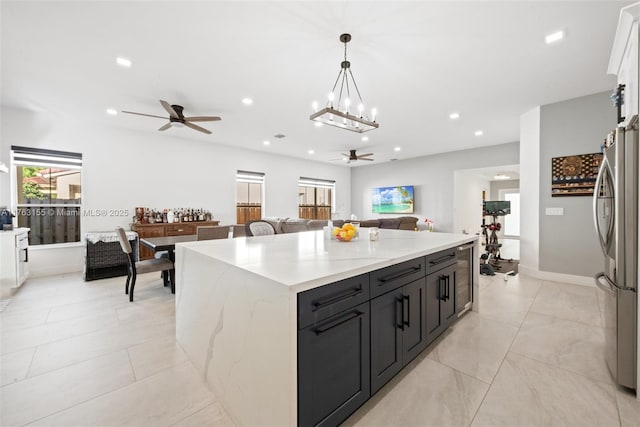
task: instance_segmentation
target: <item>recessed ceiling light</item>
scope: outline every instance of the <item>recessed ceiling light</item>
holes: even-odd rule
[[[121,66],[126,68],[130,68],[132,64],[132,61],[126,58],[122,57],[117,57],[116,60],[117,64]]]
[[[318,127],[322,127],[323,125],[323,123],[319,122],[315,122],[315,126]]]
[[[450,119],[458,119],[460,117],[459,113],[455,112],[453,114],[452,112],[449,116]]]
[[[394,148],[394,151],[398,152],[401,151],[401,147],[398,146]]]
[[[483,131],[482,130],[478,130],[474,132],[475,136],[481,136],[483,135]]]
[[[494,176],[494,179],[499,180],[507,180],[511,178],[507,175],[503,173],[499,173]]]
[[[546,44],[550,44],[558,41],[563,39],[564,37],[564,31],[557,31],[555,32],[550,34],[545,37]]]
[[[117,116],[117,110],[110,108],[109,107],[106,111],[107,114],[115,116],[116,114]]]
[[[269,140],[264,140],[263,143],[263,145],[268,146],[271,144]]]
[[[312,155],[316,152],[312,149],[310,149],[309,151],[308,149],[308,154]]]
[[[245,105],[252,105],[253,101],[251,98],[243,98],[241,102]]]
[[[368,136],[364,136],[360,139],[365,142],[369,140]]]

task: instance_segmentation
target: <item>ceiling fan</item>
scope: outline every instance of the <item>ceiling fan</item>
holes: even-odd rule
[[[159,100],[160,103],[169,114],[169,118],[159,116],[134,112],[128,111],[121,111],[125,113],[170,120],[169,122],[158,129],[160,131],[164,131],[173,126],[178,127],[186,126],[197,131],[207,134],[211,134],[212,132],[191,122],[219,121],[222,118],[215,116],[206,116],[184,117],[183,112],[183,106],[177,105],[171,105],[167,102],[163,100]]]
[[[353,149],[355,150],[350,150],[349,149],[350,153],[349,155],[342,153],[340,154],[343,155],[347,160],[347,164],[351,163],[351,161],[365,160],[366,161],[371,161],[375,160],[372,158],[368,158],[368,157],[373,155],[373,153],[370,153],[358,155],[356,153],[357,150]]]

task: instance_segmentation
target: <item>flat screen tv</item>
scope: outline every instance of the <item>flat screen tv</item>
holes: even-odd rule
[[[510,214],[510,201],[485,201],[483,205],[484,214],[494,216],[504,216]]]
[[[372,213],[414,213],[414,186],[396,186],[394,187],[384,187],[372,189]]]

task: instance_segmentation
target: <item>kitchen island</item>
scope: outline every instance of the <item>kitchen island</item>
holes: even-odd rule
[[[323,334],[338,325],[355,325],[362,339],[353,353],[363,357],[362,374],[357,386],[367,388],[343,409],[350,413],[373,393],[369,383],[369,310],[385,296],[416,284],[422,286],[422,312],[424,319],[424,295],[429,283],[428,268],[430,258],[452,249],[469,242],[474,242],[478,254],[478,236],[392,230],[380,230],[379,241],[369,241],[366,235],[351,242],[328,241],[321,231],[185,243],[176,246],[176,334],[177,340],[218,399],[239,426],[307,424],[306,418],[299,419],[298,408],[308,399],[299,394],[299,377],[309,377],[325,370],[332,373],[332,357],[316,370],[310,369],[306,354],[322,354],[313,347],[302,349],[303,331],[313,331],[310,336],[330,337],[331,333]],[[436,279],[436,304],[449,299],[449,276],[439,275]],[[405,297],[410,310],[409,296],[400,293],[401,307],[392,299],[393,310],[402,310],[402,330],[405,334]],[[350,315],[321,330],[318,324],[342,315]],[[474,270],[473,294],[477,296],[477,264]],[[326,293],[333,285],[341,296],[336,297]],[[304,389],[319,389],[312,384],[305,384]],[[309,302],[311,309],[305,311],[303,303]],[[348,304],[352,300],[360,305],[356,308]],[[330,418],[326,424],[333,424],[335,420]],[[423,338],[421,349],[427,345]],[[325,293],[314,298],[316,292]]]

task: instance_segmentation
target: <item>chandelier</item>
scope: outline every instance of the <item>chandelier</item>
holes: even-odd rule
[[[344,45],[344,61],[341,62],[341,68],[337,78],[331,91],[325,108],[318,110],[318,106],[315,101],[313,107],[315,111],[310,117],[310,120],[325,124],[360,133],[366,132],[379,127],[375,120],[376,112],[375,108],[371,110],[371,118],[367,116],[362,98],[350,68],[350,63],[347,59],[347,44],[351,39],[351,35],[345,33],[340,36],[340,40]],[[351,96],[352,90],[355,90],[359,103],[353,104]],[[336,90],[339,82],[340,87],[336,97]]]

